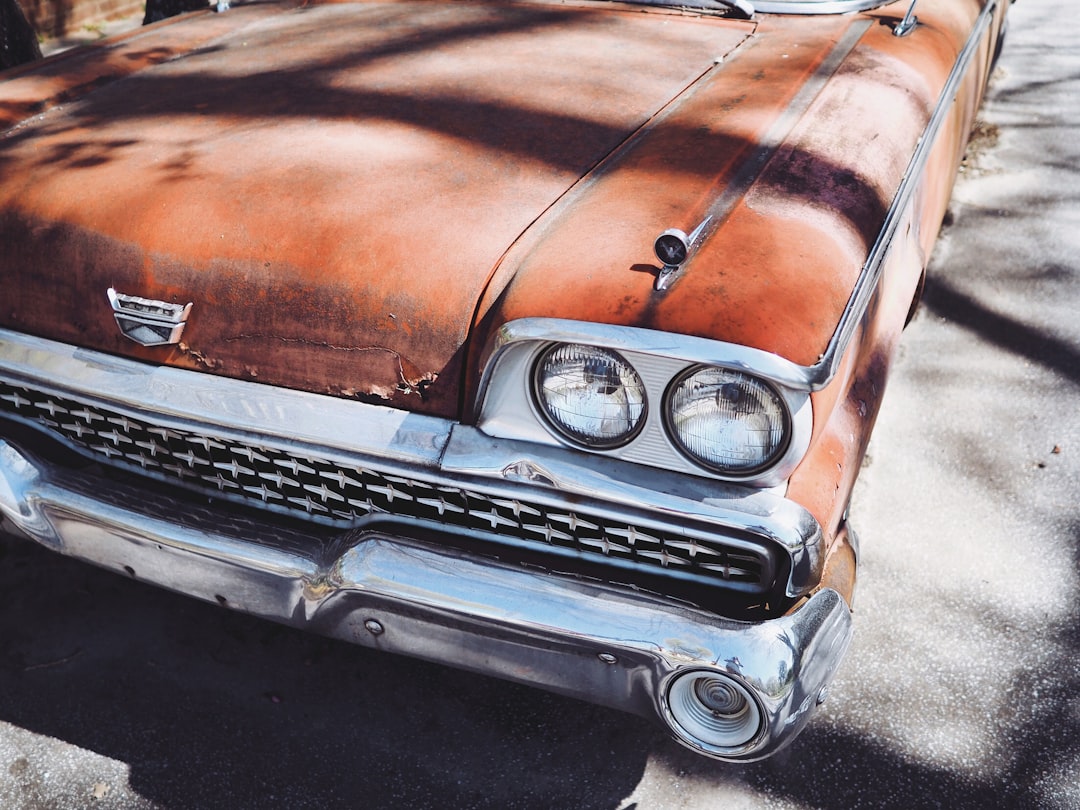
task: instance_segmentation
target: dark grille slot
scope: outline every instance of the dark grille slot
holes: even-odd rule
[[[345,467],[327,459],[165,427],[103,408],[0,381],[0,412],[46,430],[101,462],[217,497],[311,520],[327,526],[346,528],[383,516],[418,519],[483,536],[504,538],[503,543],[536,550],[547,549],[627,570],[627,566],[669,576],[719,584],[749,593],[765,593],[777,575],[776,564],[767,551],[745,550],[707,533],[696,535],[615,520],[583,511],[570,511],[392,474],[365,467]]]

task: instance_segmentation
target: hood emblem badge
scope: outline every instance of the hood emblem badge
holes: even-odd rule
[[[183,305],[122,294],[117,292],[114,288],[108,288],[107,295],[116,321],[122,333],[128,338],[144,346],[154,346],[175,344],[179,342],[192,307],[192,303]]]

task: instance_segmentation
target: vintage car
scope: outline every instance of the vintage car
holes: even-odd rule
[[[225,606],[387,651],[413,655],[657,718],[687,747],[722,760],[760,759],[791,741],[822,701],[849,642],[858,550],[847,509],[899,336],[911,313],[1003,30],[1006,0],[652,0],[639,4],[569,0],[281,0],[196,12],[0,74],[0,508],[4,531],[133,577]]]

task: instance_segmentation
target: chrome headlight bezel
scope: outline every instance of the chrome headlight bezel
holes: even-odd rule
[[[804,385],[800,367],[774,354],[734,344],[643,329],[555,319],[535,318],[505,323],[486,350],[474,418],[476,426],[490,437],[572,448],[601,457],[759,488],[782,487],[805,453],[812,433],[810,386]],[[788,437],[782,449],[760,468],[733,472],[712,469],[693,460],[669,436],[664,415],[666,395],[674,380],[700,366],[714,366],[745,374],[766,384],[779,396],[787,413]],[[646,416],[639,431],[626,442],[614,447],[588,447],[561,434],[550,425],[534,395],[533,374],[537,359],[555,343],[576,343],[614,351],[634,368],[644,384],[648,401]]]

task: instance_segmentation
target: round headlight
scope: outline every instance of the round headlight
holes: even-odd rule
[[[668,693],[668,706],[673,729],[680,737],[694,745],[724,752],[738,750],[756,738],[762,726],[762,715],[757,703],[745,687],[727,676],[707,671],[693,671],[681,675],[673,681]]]
[[[673,440],[685,454],[709,469],[728,474],[749,474],[767,467],[786,447],[789,431],[788,412],[780,395],[766,382],[737,371],[713,367],[700,367],[691,370],[675,381],[669,390],[666,417]]]
[[[624,444],[634,437],[643,425],[647,407],[644,387],[640,378],[631,365],[615,352],[595,347],[575,344],[558,344],[545,351],[536,364],[534,376],[534,393],[541,410],[553,427],[568,439],[593,448],[608,448]]]

